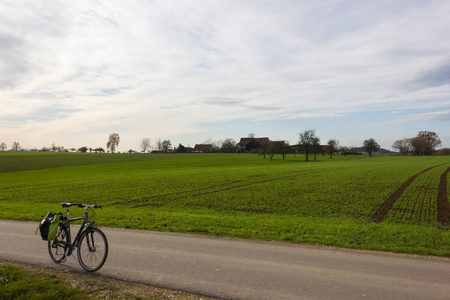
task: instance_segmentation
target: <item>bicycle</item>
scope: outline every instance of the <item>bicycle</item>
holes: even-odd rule
[[[105,262],[108,254],[108,243],[105,234],[95,226],[95,220],[89,223],[88,210],[92,208],[103,208],[97,204],[89,205],[78,203],[61,203],[62,207],[67,209],[67,217],[64,217],[62,213],[59,213],[60,221],[56,239],[48,242],[48,249],[51,259],[56,263],[65,262],[75,249],[77,248],[78,261],[83,268],[84,269],[89,272],[93,272],[99,270]],[[69,212],[69,208],[72,206],[77,206],[81,208],[85,208],[85,212],[84,216],[70,219]],[[84,220],[75,238],[72,243],[71,234],[70,222]]]

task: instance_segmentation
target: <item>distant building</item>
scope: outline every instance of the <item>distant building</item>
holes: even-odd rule
[[[154,150],[149,153],[153,154],[162,154],[165,152],[158,150]]]
[[[16,150],[14,149],[7,150],[7,151],[22,152],[36,152],[39,150],[35,149],[20,148]]]
[[[196,144],[193,150],[194,153],[210,153],[212,151],[213,145],[211,144]]]
[[[250,138],[241,138],[237,146],[240,148],[241,152],[255,152],[260,148],[269,143],[269,139],[268,137],[258,138],[252,138],[248,137]]]

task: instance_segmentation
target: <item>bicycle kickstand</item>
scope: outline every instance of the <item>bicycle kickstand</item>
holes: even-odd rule
[[[62,262],[66,262],[70,248],[68,246],[65,252],[65,254],[61,261]]]

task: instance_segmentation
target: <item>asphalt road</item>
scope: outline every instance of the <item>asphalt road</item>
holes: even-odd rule
[[[109,256],[104,266],[95,274],[109,277],[145,283],[154,286],[225,299],[410,299],[450,299],[450,259],[430,258],[325,248],[195,236],[120,229],[101,228],[107,236],[109,243]],[[0,221],[0,259],[76,271],[82,271],[75,254],[64,264],[53,264],[47,252],[47,245],[35,232],[38,223]]]

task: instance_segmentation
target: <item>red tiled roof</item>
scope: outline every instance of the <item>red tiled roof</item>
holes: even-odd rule
[[[241,138],[239,144],[239,145],[244,146],[245,146],[253,140],[254,140],[260,144],[261,145],[263,145],[269,142],[269,138],[265,137],[263,138]]]
[[[196,144],[193,150],[196,151],[208,152],[211,151],[212,145],[213,144]]]

